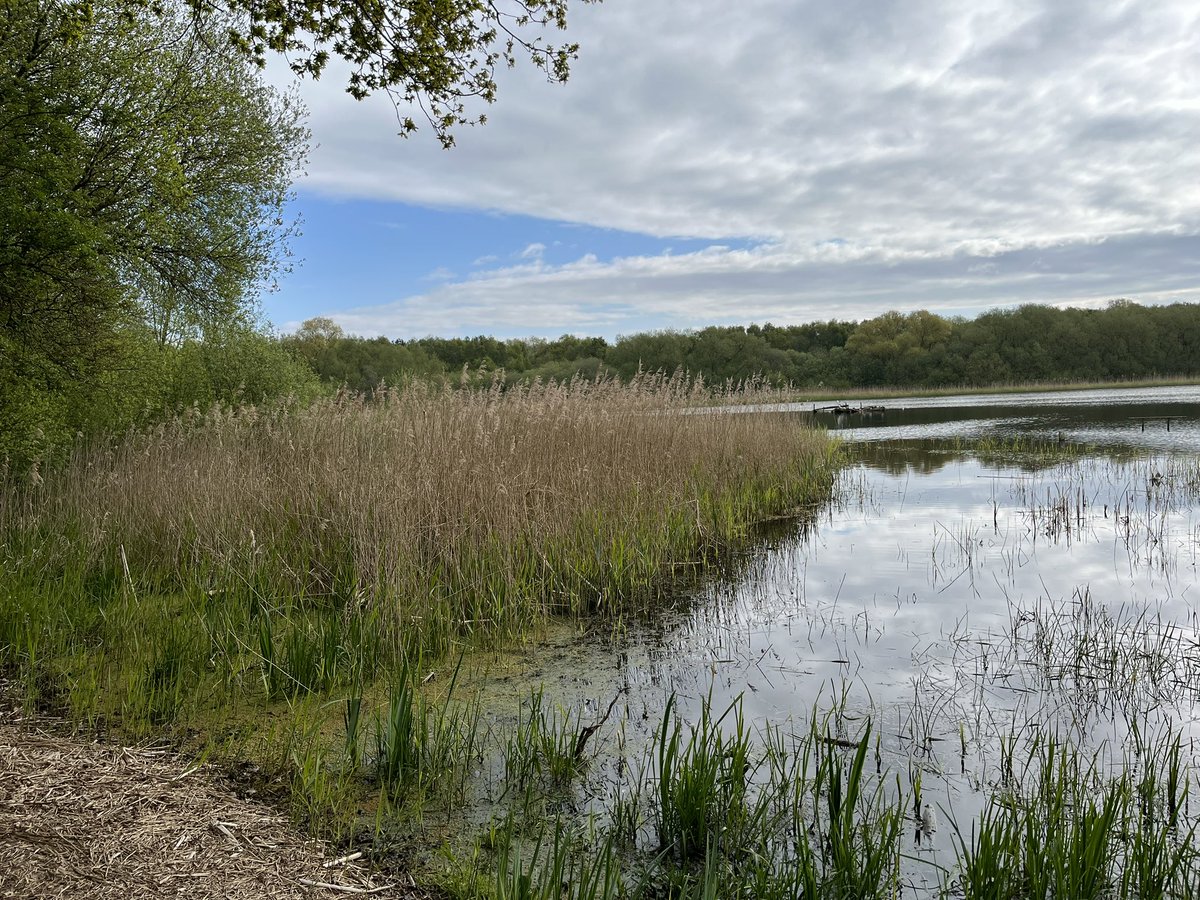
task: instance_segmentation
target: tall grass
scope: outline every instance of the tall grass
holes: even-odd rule
[[[645,378],[627,386],[605,381],[457,391],[416,384],[366,397],[346,394],[297,412],[273,413],[251,407],[188,416],[104,446],[81,447],[62,470],[45,474],[37,487],[8,483],[0,497],[0,541],[8,573],[18,572],[24,582],[54,583],[69,573],[93,588],[127,584],[142,594],[190,588],[306,599],[314,605],[385,608],[395,632],[434,651],[444,650],[452,634],[513,628],[547,613],[600,610],[641,594],[678,558],[717,552],[752,520],[823,493],[828,481],[828,444],[786,417],[667,414],[692,401],[696,388],[661,378]]]
[[[614,793],[631,809],[598,818],[560,807],[551,821],[529,815],[518,805],[491,835],[495,857],[490,889],[460,894],[472,897],[609,897],[617,884],[629,898],[799,900],[883,900],[912,895],[937,900],[1181,900],[1195,896],[1200,877],[1195,818],[1184,811],[1192,777],[1179,732],[1168,729],[1153,738],[1137,737],[1111,769],[1073,743],[1036,730],[1011,746],[1016,759],[1005,778],[978,786],[985,807],[966,827],[949,811],[950,844],[943,855],[934,850],[936,818],[906,812],[922,806],[918,782],[909,793],[895,774],[867,762],[877,734],[869,721],[855,740],[830,735],[838,709],[821,716],[814,708],[808,730],[747,726],[740,698],[722,712],[703,701],[691,724],[682,723],[673,695],[655,732],[636,783]],[[916,851],[903,850],[906,825],[917,833]],[[626,818],[650,824],[643,841]],[[572,826],[587,839],[565,839]]]
[[[1194,823],[1186,827],[1178,821],[1178,805],[1181,799],[1180,778],[1187,778],[1178,756],[1179,734],[1163,736],[1151,746],[1162,757],[1137,760],[1148,748],[1138,747],[1116,776],[1107,777],[1077,748],[1048,737],[1032,741],[1022,776],[992,794],[986,809],[967,835],[955,825],[956,871],[955,892],[968,900],[1049,900],[1053,898],[1119,898],[1133,900],[1194,897],[1199,875]]]
[[[564,823],[580,816],[556,813],[554,846],[544,843],[550,826],[521,830],[509,818],[498,832],[496,873],[507,888],[490,896],[544,896],[543,890],[569,887],[569,860],[588,861],[587,875],[595,885],[595,872],[620,848],[620,868],[630,897],[753,898],[760,900],[883,900],[897,896],[901,828],[907,797],[888,791],[882,776],[868,774],[865,763],[873,735],[869,725],[859,740],[832,743],[825,733],[830,719],[814,716],[811,727],[798,733],[768,726],[758,730],[747,723],[741,698],[723,710],[704,700],[692,723],[684,723],[674,695],[670,696],[637,775],[616,787],[610,814],[587,820],[593,833],[587,846],[574,847],[557,839]],[[609,896],[606,892],[563,893],[563,896]],[[523,807],[517,806],[519,821],[530,821]],[[517,870],[513,858],[531,860]],[[520,883],[524,893],[507,887]]]
[[[628,385],[604,381],[456,390],[415,384],[366,396],[343,394],[303,409],[222,408],[191,412],[149,431],[79,446],[64,465],[28,481],[6,472],[0,487],[0,664],[30,700],[65,710],[81,719],[121,721],[133,730],[155,730],[215,709],[219,718],[257,704],[362,690],[396,672],[404,658],[434,660],[462,640],[511,640],[548,615],[643,610],[669,592],[680,562],[716,559],[743,540],[754,521],[824,500],[831,490],[834,454],[828,439],[787,417],[695,413],[703,389],[679,380],[648,376]]]

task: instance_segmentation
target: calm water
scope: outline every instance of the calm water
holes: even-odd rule
[[[1146,732],[1168,725],[1182,730],[1195,755],[1200,728],[1200,388],[1165,389],[887,401],[884,416],[838,431],[855,442],[856,461],[842,475],[837,501],[815,520],[776,525],[722,577],[666,613],[622,629],[550,631],[524,653],[496,662],[490,678],[496,709],[541,683],[549,698],[590,718],[621,690],[620,720],[597,734],[601,751],[588,790],[597,805],[625,763],[643,751],[669,695],[674,694],[687,717],[708,697],[720,707],[741,696],[749,720],[806,729],[813,711],[843,708],[838,724],[853,739],[869,719],[882,736],[887,766],[896,772],[921,767],[926,793],[967,829],[997,777],[999,740],[1033,733],[1054,734],[1116,758],[1133,722]],[[1058,445],[1087,444],[1081,455],[1052,464],[978,458],[946,438],[1038,436]],[[921,852],[937,855],[949,849],[949,827]],[[1168,432],[1164,421],[1134,417],[1178,416]]]
[[[847,440],[908,440],[926,438],[955,438],[1048,437],[1103,447],[1136,447],[1146,450],[1200,452],[1200,386],[1177,386],[1161,388],[1111,389],[1042,393],[1002,394],[863,401],[882,408],[882,413],[842,415],[815,413],[815,420]],[[778,407],[782,410],[807,412],[822,404],[794,404]]]

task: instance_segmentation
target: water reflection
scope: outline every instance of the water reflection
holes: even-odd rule
[[[777,409],[809,413],[814,420],[848,440],[997,439],[1018,437],[1068,441],[1105,447],[1131,446],[1160,451],[1200,451],[1200,386],[1180,386],[1165,388],[1123,389],[891,399],[871,402],[884,410],[880,415],[812,413],[812,408],[823,404],[789,404]]]
[[[1025,457],[980,454],[959,441],[867,442],[849,449],[858,456],[843,474],[835,502],[811,520],[770,523],[757,546],[730,565],[725,576],[698,587],[673,609],[624,622],[615,633],[610,622],[543,633],[524,655],[505,658],[503,678],[488,689],[518,700],[536,684],[567,708],[604,709],[619,691],[619,722],[597,734],[598,758],[581,809],[604,810],[604,787],[644,757],[669,696],[686,718],[695,718],[706,699],[720,710],[740,696],[749,721],[804,731],[815,711],[838,709],[836,724],[853,738],[872,722],[887,770],[924,772],[925,790],[966,829],[985,804],[989,786],[1003,778],[1001,749],[1034,735],[1055,735],[1112,757],[1135,725],[1144,734],[1168,725],[1181,729],[1192,755],[1200,734],[1200,465],[1195,454],[1156,454],[1154,440],[1105,452],[1054,440],[1023,444]],[[935,855],[948,849],[945,829],[919,848]],[[1170,433],[1194,440],[1196,416]]]

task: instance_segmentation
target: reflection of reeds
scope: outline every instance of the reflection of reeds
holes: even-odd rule
[[[1175,553],[1168,552],[1174,516],[1192,506],[1200,496],[1200,460],[1190,455],[1127,459],[1089,459],[1055,469],[1053,481],[1043,487],[1034,480],[1015,479],[1011,493],[1034,537],[1066,542],[1083,537],[1109,532],[1122,544],[1133,564],[1167,571],[1176,564]]]
[[[1029,608],[1014,606],[1010,618],[1013,623],[1004,650],[1011,671],[1020,675],[1024,685],[1041,693],[1067,694],[1074,703],[1115,713],[1140,714],[1164,704],[1200,700],[1200,660],[1196,630],[1163,620],[1149,608],[1137,612],[1123,607],[1114,612],[1094,600],[1088,588],[1082,588],[1066,604],[1041,601]]]

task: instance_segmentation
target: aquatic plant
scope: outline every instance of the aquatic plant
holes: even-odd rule
[[[379,681],[410,654],[435,659],[460,641],[507,641],[547,616],[638,610],[671,593],[676,579],[695,575],[680,563],[713,561],[746,540],[752,522],[828,497],[836,463],[827,438],[787,417],[677,411],[710,394],[690,382],[647,376],[627,385],[602,380],[456,391],[417,384],[364,396],[341,394],[300,410],[237,409],[187,410],[174,421],[117,439],[80,444],[63,467],[42,472],[37,486],[8,475],[0,488],[0,663],[31,701],[60,703],[78,719],[124,721],[134,732],[221,709],[259,702],[279,702]]]

